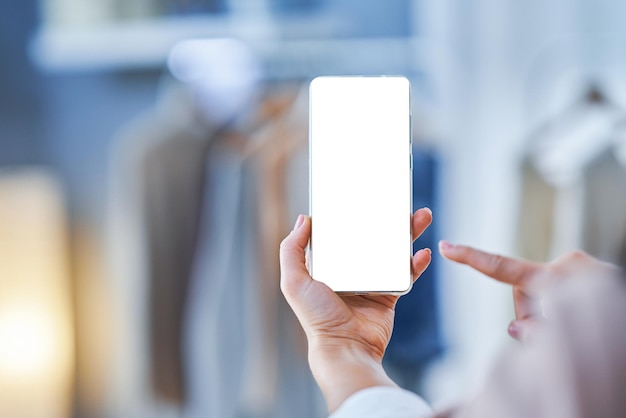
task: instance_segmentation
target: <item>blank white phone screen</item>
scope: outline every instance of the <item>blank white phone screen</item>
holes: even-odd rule
[[[405,77],[318,77],[311,82],[310,91],[310,209],[312,220],[310,271],[313,279],[324,282],[336,292],[381,293],[403,293],[409,290],[412,282],[410,269],[411,245],[411,156],[410,85]]]

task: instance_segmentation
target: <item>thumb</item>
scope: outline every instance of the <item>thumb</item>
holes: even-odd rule
[[[306,247],[309,241],[311,232],[311,221],[310,217],[300,214],[293,229],[289,234],[282,242],[280,246],[281,290],[288,300],[299,294],[312,280],[306,267]]]

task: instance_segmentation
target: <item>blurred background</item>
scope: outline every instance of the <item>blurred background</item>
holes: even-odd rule
[[[327,411],[308,370],[304,337],[278,290],[278,245],[299,214],[308,210],[307,83],[315,76],[337,74],[402,74],[412,80],[414,163],[414,207],[431,206],[437,221],[415,247],[434,247],[440,237],[542,262],[579,247],[614,263],[626,257],[626,52],[625,2],[605,0],[502,1],[366,0],[0,0],[0,417],[322,417]],[[400,302],[393,337],[385,358],[385,368],[402,385],[440,406],[454,402],[477,386],[500,348],[511,343],[505,329],[513,315],[510,289],[436,257],[432,266]]]

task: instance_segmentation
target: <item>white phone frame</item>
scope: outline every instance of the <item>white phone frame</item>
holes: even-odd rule
[[[331,284],[327,283],[334,290],[338,293],[346,295],[375,294],[401,295],[407,293],[411,290],[413,283],[411,271],[411,260],[413,252],[411,225],[411,217],[413,209],[412,202],[412,122],[410,82],[405,77],[399,76],[332,76],[330,77],[318,77],[312,81],[310,86],[309,107],[309,194],[309,211],[312,221],[312,231],[308,254],[308,266],[311,276],[315,279],[314,264],[314,258],[315,222],[313,184],[314,179],[313,174],[314,169],[312,128],[313,96],[314,84],[318,79],[337,78],[356,78],[360,79],[367,78],[388,78],[401,79],[407,82],[408,88],[407,106],[408,112],[408,132],[406,140],[406,146],[408,150],[405,155],[410,159],[407,162],[408,190],[406,191],[407,195],[406,232],[408,236],[406,248],[406,285],[401,288],[397,288],[385,289],[380,287],[373,289],[361,289],[349,290],[333,288]]]

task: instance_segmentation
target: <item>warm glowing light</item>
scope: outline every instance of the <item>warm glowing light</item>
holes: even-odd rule
[[[60,189],[54,179],[43,172],[33,171],[24,171],[0,175],[0,417],[39,418],[66,418],[70,416],[74,357],[71,292],[65,252],[65,227]]]
[[[59,345],[55,333],[55,324],[44,311],[35,307],[15,305],[1,308],[0,313],[0,375],[4,375],[18,379],[31,377],[49,372],[58,354]]]

